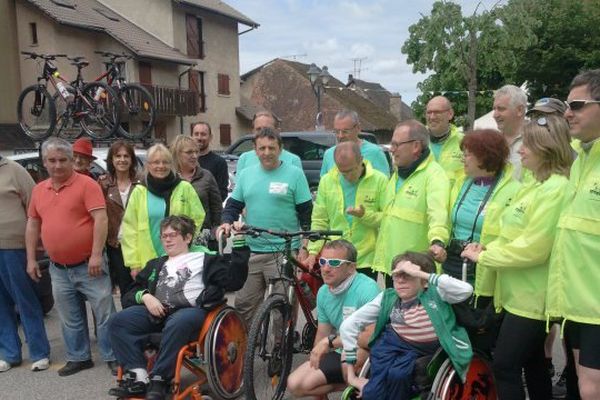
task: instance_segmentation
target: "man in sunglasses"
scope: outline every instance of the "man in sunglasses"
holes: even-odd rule
[[[514,168],[513,176],[520,181],[522,176],[519,150],[522,144],[522,139],[520,130],[525,120],[525,114],[527,107],[527,94],[520,88],[513,85],[505,85],[496,91],[494,95],[493,112],[493,117],[497,123],[498,129],[504,136],[508,143],[510,151],[509,160]]]
[[[317,296],[317,314],[318,326],[313,348],[310,354],[310,359],[298,367],[288,378],[287,387],[295,398],[307,396],[322,396],[334,391],[342,390],[346,383],[346,378],[342,371],[341,347],[342,343],[339,334],[339,329],[344,319],[377,296],[380,290],[375,281],[365,275],[356,272],[357,250],[350,242],[342,239],[328,242],[323,246],[319,260],[324,284],[319,290]],[[359,357],[363,362],[366,358],[366,353],[360,352]]]
[[[333,125],[337,143],[348,142],[353,142],[359,145],[360,149],[361,155],[372,164],[373,168],[381,172],[389,178],[390,168],[384,153],[379,146],[368,141],[360,139],[359,134],[361,130],[358,114],[354,111],[346,110],[342,110],[335,115]],[[324,153],[320,176],[322,177],[330,170],[335,167],[334,157],[335,145]]]
[[[429,148],[429,133],[426,127],[415,119],[399,123],[395,128],[390,145],[393,159],[396,170],[388,182],[383,199],[383,213],[373,261],[373,268],[386,274],[386,287],[392,287],[391,272],[391,262],[396,255],[407,251],[422,252],[429,250],[438,262],[443,262],[447,256],[444,247],[449,237],[448,223],[449,179],[442,168],[435,160]]]
[[[313,206],[311,230],[340,230],[344,232],[344,237],[350,241],[358,250],[358,267],[361,272],[377,280],[377,271],[373,272],[371,268],[381,215],[381,202],[387,182],[387,177],[382,173],[374,169],[370,163],[364,162],[359,146],[354,142],[342,142],[336,146],[334,154],[336,167],[328,172],[320,181],[316,201]],[[323,244],[322,240],[308,244],[309,255],[305,262],[307,266],[312,267]]]
[[[600,314],[598,310],[598,281],[600,277],[600,178],[600,94],[600,69],[584,71],[575,77],[571,83],[565,116],[569,123],[571,136],[580,140],[581,150],[571,169],[567,199],[558,223],[557,232],[551,256],[546,304],[546,313],[549,318],[563,318],[565,330],[565,338],[568,350],[572,351],[577,372],[579,390],[582,399],[600,399]]]
[[[463,164],[462,151],[460,148],[460,143],[463,137],[463,133],[454,125],[450,123],[454,116],[454,111],[451,103],[445,96],[435,96],[427,103],[426,112],[427,127],[430,135],[430,149],[434,155],[435,159],[446,172],[452,186],[457,177],[463,170]]]

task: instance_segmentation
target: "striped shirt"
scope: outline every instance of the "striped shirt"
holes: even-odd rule
[[[403,303],[399,298],[390,314],[390,322],[393,328],[400,337],[410,343],[425,344],[434,343],[438,341],[433,325],[425,309],[420,303],[417,298]]]

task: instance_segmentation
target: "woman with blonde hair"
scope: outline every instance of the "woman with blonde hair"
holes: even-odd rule
[[[545,338],[545,302],[549,261],[570,167],[573,160],[568,127],[557,120],[540,117],[526,124],[522,129],[523,145],[519,152],[523,167],[529,170],[534,178],[525,181],[510,205],[502,214],[500,225],[501,229],[498,238],[485,246],[475,243],[468,245],[461,255],[497,272],[494,302],[497,311],[504,311],[504,317],[499,331],[493,363],[499,399],[521,400],[526,399],[520,373],[524,368],[529,398],[533,400],[552,398],[550,377],[545,364],[544,342]]]
[[[200,167],[198,160],[199,152],[199,147],[196,141],[191,137],[182,135],[178,135],[170,146],[175,168],[181,178],[191,184],[197,192],[206,213],[206,216],[202,227],[203,231],[216,229],[221,224],[222,204],[218,186],[216,181],[212,174],[207,170]]]
[[[191,184],[183,180],[175,173],[172,156],[167,147],[162,144],[156,144],[148,149],[147,155],[146,172],[144,185],[137,185],[132,192],[122,222],[122,239],[121,243],[125,265],[130,268],[133,278],[144,267],[149,260],[164,255],[165,251],[160,240],[160,221],[171,215],[182,215],[191,218],[198,227],[203,224],[205,213],[199,198]]]

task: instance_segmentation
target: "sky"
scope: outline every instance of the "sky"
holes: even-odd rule
[[[408,27],[418,21],[422,15],[429,15],[434,1],[429,0],[240,0],[225,0],[225,2],[258,23],[260,27],[240,36],[240,68],[242,74],[275,58],[284,58],[308,64],[313,63],[320,67],[326,65],[332,75],[343,82],[347,82],[348,75],[353,73],[356,78],[379,83],[389,91],[399,93],[408,105],[419,95],[416,84],[424,79],[425,75],[412,72],[412,66],[406,63],[406,55],[401,53],[401,47],[409,35]],[[472,13],[479,2],[466,0],[456,2],[462,5],[463,15]],[[481,0],[482,6],[490,7],[498,1]],[[356,73],[353,59],[363,59],[356,63],[356,69],[360,68],[360,74]],[[240,31],[246,30],[248,26],[240,25]]]

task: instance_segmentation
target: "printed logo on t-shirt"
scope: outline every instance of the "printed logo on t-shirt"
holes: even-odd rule
[[[280,182],[271,182],[269,188],[269,193],[271,194],[284,195],[288,193],[289,184],[288,183]]]
[[[356,307],[346,306],[344,306],[342,310],[343,316],[343,320],[344,320],[356,311]]]

